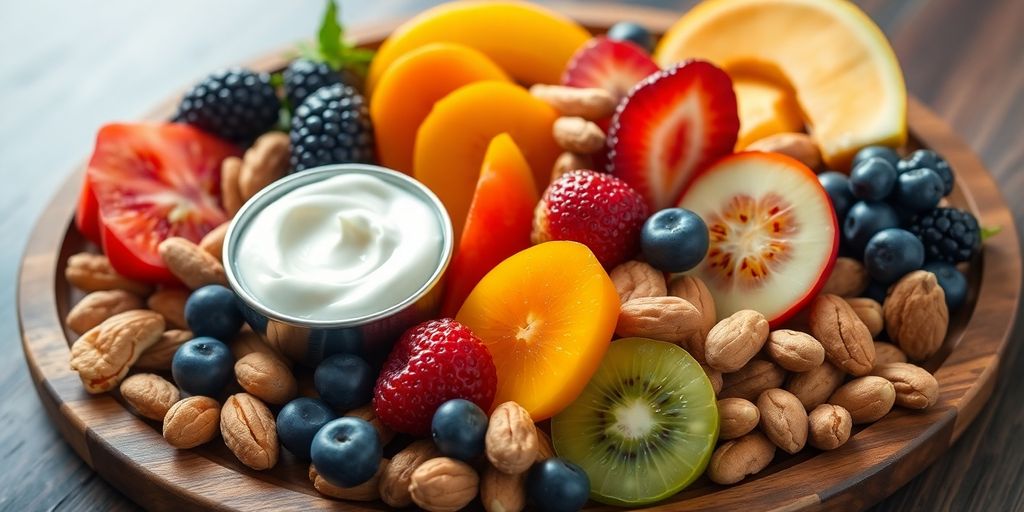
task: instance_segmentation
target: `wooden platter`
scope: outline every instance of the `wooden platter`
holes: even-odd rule
[[[945,156],[957,173],[957,185],[950,199],[955,206],[972,210],[983,226],[1002,226],[1002,233],[986,242],[983,253],[971,262],[968,278],[971,288],[967,304],[951,318],[949,333],[941,351],[924,364],[939,380],[942,394],[937,405],[926,412],[895,411],[882,420],[856,432],[845,446],[829,453],[809,450],[792,457],[780,452],[768,470],[733,487],[716,486],[704,478],[674,498],[655,505],[649,510],[862,510],[901,487],[943,453],[962,434],[991,396],[1000,359],[1009,341],[1020,296],[1021,256],[1012,214],[979,158],[934,114],[912,97],[909,103],[910,147],[931,147]],[[282,451],[282,460],[272,471],[256,472],[244,467],[219,443],[191,451],[177,451],[162,440],[159,424],[135,417],[113,394],[89,395],[69,367],[69,345],[76,337],[63,327],[63,317],[82,294],[70,288],[62,273],[69,255],[93,248],[75,231],[72,218],[83,171],[79,168],[59,190],[37,224],[22,261],[18,293],[19,319],[25,356],[42,403],[65,439],[96,472],[141,506],[154,510],[210,509],[221,510],[384,510],[384,504],[334,501],[321,496],[310,486],[306,465]],[[635,20],[660,33],[682,13],[632,7],[591,4],[560,9],[597,32],[620,20]],[[397,21],[351,28],[350,34],[368,46],[375,46],[397,25]],[[287,62],[284,52],[251,63],[252,68],[277,70]],[[166,120],[177,98],[169,99],[148,118]],[[614,510],[595,505],[592,510]]]

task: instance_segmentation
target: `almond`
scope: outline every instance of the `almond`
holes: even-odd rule
[[[709,366],[725,373],[737,371],[747,364],[763,347],[767,339],[769,332],[768,322],[762,313],[751,310],[741,310],[717,323],[709,332],[706,341],[706,360]]]
[[[537,462],[543,461],[556,456],[551,439],[543,430],[537,429],[538,439],[538,445]]]
[[[668,294],[684,299],[694,305],[701,314],[700,329],[686,343],[692,355],[699,361],[703,362],[706,350],[705,343],[707,335],[717,322],[717,313],[714,299],[706,285],[702,280],[696,277],[687,275],[681,275],[672,279],[668,287]]]
[[[488,465],[484,470],[480,485],[480,491],[481,501],[486,512],[518,512],[524,509],[526,504],[526,495],[525,484],[527,473],[508,474]]]
[[[221,179],[220,186],[222,198],[222,204],[229,217],[233,217],[243,204],[239,182],[242,163],[242,159],[234,156],[229,156],[222,161],[221,168]]]
[[[609,275],[619,295],[621,305],[633,299],[653,297],[665,297],[667,293],[666,281],[663,274],[646,263],[638,261],[628,261],[615,267]]]
[[[174,404],[165,414],[163,422],[163,436],[171,446],[181,449],[189,449],[210,441],[217,435],[221,409],[219,403],[211,398],[200,396],[191,396],[183,399]]]
[[[621,306],[618,322],[615,332],[622,337],[643,337],[679,344],[699,328],[700,314],[692,304],[677,297],[645,297],[630,300]]]
[[[724,384],[723,373],[710,367],[702,363],[700,365],[711,383],[713,391],[717,395],[721,392]]]
[[[873,337],[877,337],[884,329],[883,307],[878,302],[870,298],[847,298],[846,300],[860,320],[864,323]]]
[[[66,318],[66,324],[73,332],[80,334],[89,330],[116,314],[135,309],[141,309],[143,304],[139,296],[124,290],[100,290],[88,294],[71,309]]]
[[[808,432],[808,419],[807,412],[798,398],[790,392],[777,388],[764,391],[757,400],[757,407],[760,414],[760,425],[763,432],[774,444],[788,453],[793,454],[801,450],[806,443]]]
[[[797,331],[782,329],[770,332],[766,345],[769,356],[781,367],[789,371],[798,372],[808,371],[818,367],[824,362],[825,354],[824,347],[811,335]]]
[[[90,393],[101,393],[117,387],[141,354],[158,341],[164,330],[164,320],[159,314],[144,310],[131,310],[113,316],[86,332],[74,342],[71,348],[70,367],[78,373],[86,390]]]
[[[220,429],[226,445],[241,462],[252,469],[259,470],[269,469],[277,464],[279,447],[274,416],[262,402],[252,395],[245,393],[239,393],[228,397],[221,412]]]
[[[409,491],[414,503],[429,512],[456,512],[469,504],[477,495],[479,480],[477,473],[466,463],[446,457],[432,458],[423,463],[412,473]]]
[[[150,296],[147,300],[147,306],[148,308],[161,314],[170,328],[184,329],[188,329],[188,325],[185,317],[185,304],[189,296],[189,291],[178,288],[166,288],[157,291]]]
[[[774,134],[758,140],[748,145],[744,150],[749,151],[759,151],[783,154],[799,161],[812,170],[820,169],[822,162],[822,158],[820,150],[812,137],[808,134],[796,132],[786,132]]]
[[[256,333],[247,327],[244,327],[234,338],[231,342],[230,348],[235,359],[239,360],[248,355],[255,352],[264,353],[277,357],[283,357],[279,351],[266,342]]]
[[[532,95],[551,106],[563,116],[576,116],[592,121],[598,121],[610,117],[614,112],[617,105],[616,98],[606,90],[599,88],[580,88],[557,85],[534,84],[529,90]]]
[[[890,411],[894,404],[896,392],[893,384],[884,378],[876,376],[865,376],[853,380],[837,389],[829,399],[829,403],[843,407],[849,412],[854,424],[870,423],[878,420]]]
[[[382,472],[379,483],[379,493],[383,502],[389,506],[396,508],[409,507],[412,503],[409,487],[413,471],[423,463],[440,455],[431,439],[415,441],[395,455],[388,466]]]
[[[239,191],[241,200],[243,204],[264,188],[283,176],[288,172],[290,165],[289,161],[291,153],[289,135],[282,132],[272,131],[264,134],[257,138],[251,147],[245,152],[239,174]]]
[[[915,271],[906,275],[890,288],[883,307],[885,323],[889,336],[912,360],[924,360],[939,350],[947,333],[949,317],[943,290],[938,284],[934,274],[926,271]]]
[[[593,158],[589,155],[581,155],[570,152],[563,152],[556,160],[553,166],[549,182],[553,182],[557,180],[563,175],[573,170],[588,169],[592,169],[594,165]]]
[[[774,457],[776,447],[764,434],[755,431],[737,439],[731,440],[719,446],[713,454],[707,468],[707,475],[713,482],[724,485],[733,484],[741,481],[747,476],[758,473],[767,467]]]
[[[141,416],[162,422],[169,409],[180,400],[180,392],[172,383],[157,375],[149,373],[141,373],[130,376],[121,383],[120,390],[123,399]]]
[[[395,432],[384,425],[377,416],[374,408],[372,404],[368,404],[347,412],[344,416],[357,417],[366,421],[372,425],[377,431],[380,442],[382,446],[387,446],[395,436]]]
[[[202,249],[208,253],[220,262],[222,262],[223,246],[228,228],[231,222],[224,222],[203,236],[198,245]]]
[[[179,347],[186,342],[194,338],[193,332],[185,330],[165,330],[157,342],[142,353],[132,368],[155,371],[166,371],[171,369],[173,357]]]
[[[161,242],[158,248],[159,253],[169,271],[191,289],[196,289],[209,284],[219,284],[227,287],[227,281],[223,266],[212,256],[187,239],[179,237],[170,237]]]
[[[536,460],[538,448],[537,429],[528,411],[518,404],[510,401],[498,405],[491,414],[485,437],[485,449],[486,457],[497,470],[513,475],[525,472]]]
[[[872,375],[883,377],[894,385],[895,393],[895,404],[912,409],[924,409],[932,406],[937,402],[939,395],[939,385],[936,379],[932,374],[920,367],[909,363],[894,362],[878,366],[872,371]]]
[[[739,398],[727,398],[718,400],[719,421],[720,427],[719,438],[723,440],[735,439],[747,434],[757,427],[760,420],[760,412],[755,404],[747,400]]]
[[[813,409],[808,417],[809,431],[809,442],[813,447],[823,450],[832,450],[838,448],[847,442],[852,432],[852,419],[850,413],[842,407],[830,404],[821,404]]]
[[[82,252],[69,257],[65,269],[65,277],[71,285],[83,291],[88,292],[111,290],[124,290],[142,297],[148,295],[152,290],[152,286],[122,276],[113,269],[108,258],[102,255]]]
[[[297,390],[297,383],[290,367],[277,356],[266,353],[254,352],[237,360],[234,366],[234,370],[237,381],[245,391],[269,404],[282,405],[295,397]]]
[[[874,365],[875,352],[872,337],[868,329],[845,300],[835,295],[820,295],[812,302],[810,312],[810,332],[821,343],[830,362],[849,373],[856,376],[866,375]]]
[[[315,489],[323,495],[350,501],[371,502],[380,499],[379,487],[383,473],[387,471],[390,461],[385,458],[380,461],[376,474],[367,481],[355,486],[346,488],[337,486],[329,482],[319,475],[312,463],[309,468],[308,475]]]
[[[598,125],[581,117],[570,117],[557,118],[553,125],[553,135],[556,143],[563,149],[569,152],[586,155],[595,153],[605,148],[605,134]]]
[[[874,343],[876,354],[875,367],[890,363],[906,363],[908,360],[906,354],[898,347],[890,343],[874,341]]]
[[[821,366],[806,372],[792,374],[785,388],[800,400],[806,410],[811,410],[821,404],[825,403],[836,389],[844,383],[845,373],[830,363],[826,361]]]
[[[781,386],[785,380],[786,372],[775,364],[769,361],[755,359],[739,370],[733,373],[723,374],[723,385],[718,398],[742,398],[753,402],[765,390]]]
[[[870,281],[870,277],[865,267],[859,260],[847,257],[838,257],[831,273],[820,293],[835,295],[842,297],[857,297],[865,291]]]

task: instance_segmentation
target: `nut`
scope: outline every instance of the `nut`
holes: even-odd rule
[[[762,392],[768,389],[780,387],[785,380],[786,372],[780,367],[769,361],[755,359],[739,370],[733,373],[727,373],[723,375],[723,385],[718,398],[741,398],[754,402]]]
[[[682,275],[671,280],[668,287],[668,294],[686,300],[695,306],[701,314],[701,320],[699,333],[689,339],[687,343],[693,356],[703,362],[705,351],[705,342],[708,332],[717,324],[717,313],[714,299],[706,285],[702,280],[694,276]]]
[[[808,432],[808,418],[807,413],[799,399],[790,392],[777,388],[773,388],[762,393],[757,401],[757,408],[760,414],[760,425],[763,432],[774,444],[788,453],[793,454],[801,450],[806,443]]]
[[[274,417],[266,405],[253,396],[246,393],[238,393],[227,398],[221,413],[220,429],[226,445],[241,462],[252,469],[259,470],[269,469],[275,465],[278,459],[278,441]]]
[[[883,307],[878,302],[870,298],[847,298],[846,300],[856,314],[868,329],[872,337],[877,337],[884,329]]]
[[[646,263],[638,261],[628,261],[615,267],[609,275],[619,295],[621,305],[633,299],[653,297],[663,297],[667,295],[667,288],[665,279],[663,274]]]
[[[709,332],[705,341],[706,349],[705,357],[707,362],[711,367],[726,373],[737,371],[747,364],[763,347],[769,334],[769,325],[763,314],[752,310],[741,310],[717,323]]]
[[[321,476],[311,463],[308,471],[308,475],[315,489],[323,495],[345,500],[369,502],[380,499],[380,482],[383,474],[390,465],[389,459],[383,458],[380,462],[376,473],[367,481],[355,486],[346,488],[337,486],[329,482]]]
[[[202,249],[219,261],[222,261],[223,247],[227,230],[231,222],[224,222],[203,236],[198,245]]]
[[[281,353],[248,327],[244,327],[231,341],[230,348],[236,361],[241,359],[247,355],[256,352],[265,353],[272,356],[279,357],[283,357]]]
[[[164,370],[170,370],[173,357],[179,347],[186,342],[194,338],[193,333],[187,330],[166,330],[161,335],[158,341],[153,345],[144,351],[139,357],[133,367],[139,369],[155,371]]]
[[[588,155],[595,153],[605,147],[605,134],[598,125],[581,117],[560,117],[553,123],[553,134],[555,141],[562,149],[574,153]]]
[[[90,293],[71,309],[66,318],[66,324],[74,333],[81,334],[98,325],[115,314],[135,309],[141,309],[143,305],[142,300],[135,294],[122,290],[103,290]]]
[[[817,145],[809,135],[802,133],[778,133],[758,140],[748,145],[744,150],[751,151],[758,151],[778,153],[794,158],[813,170],[820,168],[822,164],[822,158],[821,153]]]
[[[755,404],[747,400],[739,398],[727,398],[718,400],[719,421],[720,427],[719,438],[725,440],[734,439],[747,434],[757,427],[760,420],[760,412]]]
[[[149,294],[152,290],[152,286],[125,277],[117,273],[112,267],[108,258],[103,255],[82,252],[69,257],[65,269],[65,277],[71,285],[86,292],[91,292],[109,290],[124,290],[143,297]]]
[[[498,405],[491,414],[485,437],[485,451],[487,458],[497,470],[510,474],[519,474],[529,469],[536,459],[538,450],[537,429],[528,411],[515,402],[510,401]]]
[[[906,354],[898,347],[890,343],[876,341],[874,344],[876,353],[875,368],[888,363],[906,363],[908,360]]]
[[[851,434],[852,428],[852,419],[850,413],[843,407],[830,404],[821,404],[813,409],[808,417],[809,431],[809,442],[813,447],[823,450],[832,450],[838,448],[847,442]]]
[[[713,391],[717,396],[722,390],[724,382],[722,371],[720,372],[702,363],[700,365],[711,383]]]
[[[222,205],[230,217],[234,216],[240,208],[244,202],[241,197],[240,182],[240,173],[243,161],[240,157],[230,156],[223,160],[221,167],[221,185]]]
[[[486,512],[519,512],[525,508],[526,501],[525,482],[527,473],[510,474],[502,472],[489,464],[485,469],[481,479],[480,488],[481,501]]]
[[[170,408],[180,400],[180,392],[172,383],[157,375],[149,373],[141,373],[130,376],[121,383],[120,392],[125,401],[141,416],[158,421],[162,421]]]
[[[677,297],[644,297],[630,300],[621,306],[618,322],[615,331],[620,337],[644,337],[667,342],[679,343],[691,336],[693,332],[699,328],[700,314],[692,304]]]
[[[875,357],[873,339],[868,329],[845,300],[835,295],[820,295],[812,301],[809,320],[811,333],[821,343],[830,362],[854,376],[862,376],[868,374],[873,366]]]
[[[908,274],[891,287],[883,307],[885,323],[889,337],[913,360],[923,360],[935,353],[941,346],[948,328],[948,313],[943,290],[938,284],[935,275],[926,271],[916,271]]]
[[[543,461],[556,456],[551,439],[543,430],[537,429],[538,439],[538,445],[537,462]]]
[[[727,442],[719,446],[713,454],[707,468],[708,477],[714,482],[723,485],[736,483],[742,480],[747,476],[755,474],[765,469],[774,457],[776,447],[764,434],[754,431],[742,437]]]
[[[412,499],[409,492],[409,486],[413,471],[424,462],[440,455],[431,439],[415,441],[395,455],[382,473],[379,482],[379,495],[384,503],[395,508],[404,508],[412,504]]]
[[[454,512],[468,505],[477,495],[479,480],[477,473],[466,463],[446,457],[429,459],[413,471],[409,488],[410,495],[415,504],[430,512]]]
[[[209,284],[217,284],[228,286],[224,269],[218,260],[189,240],[179,237],[170,237],[159,244],[158,252],[171,273],[191,289],[196,289]]]
[[[245,391],[267,403],[278,405],[283,404],[294,398],[297,392],[297,384],[290,367],[277,356],[266,353],[254,352],[237,360],[234,366],[234,370],[237,381]]]
[[[588,169],[592,169],[594,165],[593,158],[589,155],[581,155],[570,152],[563,152],[556,160],[553,166],[550,178],[550,182],[554,182],[563,175],[573,170]]]
[[[366,421],[372,425],[378,433],[378,437],[382,446],[386,446],[395,436],[395,432],[385,426],[377,416],[374,407],[370,403],[347,412],[344,416],[357,417]]]
[[[609,92],[600,88],[579,88],[556,85],[535,84],[530,89],[530,93],[535,97],[548,104],[564,116],[576,116],[592,121],[596,121],[611,117],[617,106],[616,98]]]
[[[790,378],[785,388],[800,400],[806,410],[811,410],[821,404],[825,403],[832,394],[843,382],[845,378],[845,373],[830,363],[826,361],[821,366],[803,373],[794,373]]]
[[[144,310],[131,310],[112,316],[99,325],[86,332],[74,342],[71,348],[70,367],[78,372],[85,388],[90,393],[101,393],[117,387],[141,353],[156,343],[164,330],[164,320],[159,314]]]
[[[864,265],[858,260],[847,257],[838,257],[831,273],[820,293],[836,295],[843,297],[856,297],[865,291],[870,281],[870,277]]]
[[[189,292],[185,290],[177,288],[166,288],[157,291],[148,298],[146,303],[148,308],[162,315],[169,327],[180,329],[189,329],[184,312],[185,304],[189,296]]]
[[[795,372],[803,372],[819,367],[824,361],[825,355],[824,346],[810,335],[802,332],[785,329],[770,332],[766,345],[769,356],[780,366],[787,370]]]
[[[192,448],[211,441],[217,434],[221,410],[220,404],[212,398],[201,396],[192,396],[180,400],[169,409],[164,417],[163,426],[163,436],[167,442],[175,448],[184,449]]]
[[[876,421],[889,412],[894,405],[896,394],[894,385],[884,378],[876,376],[865,376],[850,381],[835,391],[829,399],[829,403],[843,407],[849,412],[854,424],[870,423]]]
[[[895,404],[912,409],[924,409],[932,406],[937,402],[939,394],[939,386],[935,377],[929,372],[918,366],[903,362],[896,362],[878,366],[872,371],[872,375],[883,377],[894,385],[895,393]]]
[[[246,202],[265,187],[285,175],[289,169],[290,147],[289,135],[283,132],[271,131],[257,138],[251,147],[245,152],[239,172],[238,183],[241,202]]]

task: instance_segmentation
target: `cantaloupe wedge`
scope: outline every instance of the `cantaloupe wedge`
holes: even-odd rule
[[[378,157],[382,165],[409,174],[413,172],[413,155],[416,132],[436,102],[451,92],[468,83],[485,80],[511,81],[505,72],[485,55],[475,49],[455,43],[432,43],[407,53],[396,60],[384,73],[370,102],[370,114],[374,126]]]
[[[902,73],[894,53],[881,30],[859,8],[844,0],[706,0],[683,16],[663,37],[655,53],[655,60],[663,67],[688,58],[708,59],[729,70],[737,66],[752,68],[764,63],[768,73],[780,72],[795,90],[798,102],[809,123],[827,164],[834,168],[846,170],[854,153],[864,146],[876,144],[898,146],[906,141],[906,91]]]
[[[803,131],[804,123],[793,92],[764,80],[733,76],[733,86],[736,94],[740,126],[736,147],[738,152],[757,140],[779,133]]]
[[[517,80],[528,85],[535,83],[558,83],[566,64],[575,51],[590,38],[590,34],[574,21],[549,9],[528,3],[499,0],[449,2],[425,11],[396,29],[381,46],[371,64],[367,80],[367,90],[372,94],[385,70],[403,54],[431,42],[454,42],[477,49],[489,57]]]

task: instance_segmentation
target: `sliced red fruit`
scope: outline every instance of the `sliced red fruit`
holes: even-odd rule
[[[530,247],[534,210],[539,200],[530,166],[510,135],[503,133],[492,139],[485,155],[480,175],[457,250],[447,271],[447,280],[441,316],[453,318],[474,287],[489,271],[507,258]]]
[[[642,48],[630,42],[610,40],[602,35],[592,39],[578,50],[570,60],[562,77],[563,85],[584,88],[592,87],[606,89],[620,99],[624,97],[642,80],[660,69]]]
[[[743,309],[753,309],[765,315],[772,327],[782,324],[817,295],[831,271],[839,245],[838,224],[828,196],[810,169],[794,159],[775,153],[743,152],[723,158],[695,178],[679,200],[678,206],[694,211],[706,221],[710,236],[710,247],[705,260],[689,273],[703,279],[714,298],[719,319]]]
[[[739,130],[737,103],[730,77],[723,71],[707,61],[692,60],[655,74],[644,80],[619,106],[613,118],[608,140],[610,171],[628,183],[644,196],[653,212],[670,206],[697,172],[733,151]]]
[[[88,240],[98,245],[101,243],[100,236],[99,217],[99,207],[98,202],[89,184],[88,179],[85,179],[81,189],[76,210],[75,223],[77,229]]]
[[[198,242],[207,232],[229,219],[219,204],[220,165],[224,158],[241,154],[238,148],[188,125],[155,124],[109,124],[100,129],[86,176],[86,186],[94,195],[98,209],[98,229],[104,250],[115,270],[126,277],[151,282],[173,283],[175,279],[166,268],[157,251],[158,244],[168,237],[177,236]]]

